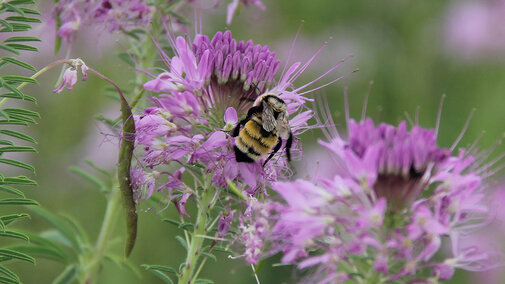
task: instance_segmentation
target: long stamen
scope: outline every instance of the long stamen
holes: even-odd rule
[[[444,93],[441,98],[440,104],[438,109],[436,122],[435,129],[435,137],[438,137],[439,128],[440,128],[441,117],[443,106],[444,101],[446,97],[446,96]]]
[[[468,128],[469,124],[470,123],[474,113],[475,113],[476,109],[472,109],[468,118],[461,132],[453,144],[450,148],[451,151],[453,151],[457,146],[463,137],[465,133]]]
[[[345,62],[349,57],[347,57],[339,62],[333,66],[327,71],[323,74],[319,76],[319,77],[308,83],[296,89],[295,92],[298,92],[302,90],[308,86],[318,81],[323,78],[331,72],[337,68]]]
[[[368,100],[372,85],[373,85],[373,81],[370,81],[369,84],[364,100],[363,105],[362,111],[361,120],[364,120],[366,115],[367,106],[368,104]]]
[[[301,75],[315,58],[328,44],[328,42],[324,42],[309,59],[306,63],[295,72],[288,81],[291,84]]]
[[[347,133],[350,133],[350,128],[349,130],[350,124],[350,113],[349,109],[348,92],[348,87],[344,87],[344,102],[345,118],[347,130]]]
[[[327,83],[310,90],[303,92],[297,94],[302,95],[303,95],[314,92],[325,87],[334,83],[351,74],[360,71],[357,69],[354,70],[346,74],[331,81]]]

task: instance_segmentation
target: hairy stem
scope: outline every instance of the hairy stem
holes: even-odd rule
[[[192,284],[196,279],[195,275],[196,265],[201,254],[202,246],[204,241],[204,237],[207,233],[206,226],[208,219],[208,214],[213,206],[213,199],[215,195],[215,188],[210,187],[203,190],[202,195],[198,196],[198,213],[196,223],[194,228],[189,246],[185,264],[182,274],[179,275],[179,284]],[[197,269],[201,271],[201,268]]]
[[[116,224],[119,214],[119,208],[121,200],[120,190],[116,185],[109,196],[105,214],[104,218],[91,260],[89,262],[84,264],[84,270],[83,279],[79,282],[87,284],[91,284],[96,282],[105,253],[107,247],[107,243],[109,240],[115,224]]]

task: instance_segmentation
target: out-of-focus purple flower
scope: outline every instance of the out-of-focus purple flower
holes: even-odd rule
[[[349,119],[347,133],[341,136],[336,129],[329,131],[335,134],[328,142],[319,141],[327,149],[337,173],[332,177],[309,181],[300,179],[293,182],[275,182],[272,187],[282,198],[285,204],[276,204],[276,210],[266,217],[263,227],[272,229],[263,235],[261,247],[269,247],[261,254],[266,255],[283,252],[282,263],[296,264],[299,269],[312,269],[304,281],[312,283],[340,283],[336,277],[339,272],[363,273],[361,277],[368,275],[380,275],[381,279],[404,282],[414,279],[420,279],[419,270],[431,272],[431,276],[422,280],[449,279],[456,268],[474,271],[486,270],[504,264],[502,253],[485,251],[478,242],[462,245],[462,240],[471,232],[485,224],[489,207],[484,202],[484,191],[487,187],[488,177],[484,170],[490,165],[479,165],[472,151],[461,150],[457,155],[452,155],[452,150],[439,147],[436,142],[436,131],[415,126],[409,130],[405,121],[396,126],[385,124],[375,126],[370,118],[359,122]],[[441,248],[443,242],[450,244],[454,250],[447,258],[437,262],[433,257]],[[254,242],[244,243],[246,251],[253,250],[258,244]],[[267,207],[270,202],[253,205],[257,208]],[[355,261],[364,261],[366,268],[358,266]],[[252,263],[258,262],[256,257],[248,259]],[[353,274],[343,273],[352,278]]]
[[[266,9],[265,5],[263,4],[261,0],[232,0],[232,2],[228,4],[227,9],[227,19],[226,21],[227,25],[230,25],[232,21],[233,17],[237,11],[237,10],[241,4],[245,6],[252,4],[256,5],[256,6],[262,10]]]
[[[149,24],[153,10],[153,8],[147,5],[144,1],[138,0],[59,0],[53,9],[53,17],[58,18],[62,23],[56,35],[69,41],[72,35],[84,25],[94,25],[104,29],[109,32],[113,32],[119,30],[128,30],[134,27],[145,26]]]
[[[452,54],[459,55],[468,58],[483,57],[491,55],[502,55],[505,51],[505,29],[503,28],[505,24],[505,1],[465,1],[463,2],[456,2],[450,7],[449,12],[446,17],[445,30],[445,37],[447,46]]]
[[[226,236],[226,235],[229,231],[230,230],[232,221],[233,221],[234,211],[229,211],[231,212],[221,213],[221,217],[219,221],[217,230],[218,234],[218,237],[222,238],[222,237]]]

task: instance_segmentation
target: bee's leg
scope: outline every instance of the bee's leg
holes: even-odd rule
[[[263,168],[269,160],[278,152],[282,145],[282,139],[279,138],[277,144],[273,150],[273,151],[265,161],[263,165]]]
[[[285,148],[286,148],[286,154],[288,162],[292,161],[291,160],[291,155],[290,150],[292,145],[293,139],[293,135],[291,131],[289,132],[289,136],[287,140]]]

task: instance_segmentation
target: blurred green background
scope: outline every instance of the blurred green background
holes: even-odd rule
[[[476,113],[460,145],[465,146],[472,143],[482,131],[486,131],[479,145],[486,148],[500,138],[504,130],[505,61],[501,52],[460,56],[449,45],[446,26],[451,9],[457,2],[432,0],[418,1],[397,0],[375,1],[322,0],[316,1],[290,0],[264,1],[267,9],[264,13],[253,7],[242,9],[229,28],[225,26],[225,3],[203,15],[204,33],[212,36],[217,30],[231,29],[235,38],[242,40],[253,39],[255,43],[267,44],[285,61],[292,40],[302,21],[304,22],[291,60],[307,60],[323,42],[328,41],[327,47],[297,82],[298,86],[317,77],[341,59],[353,55],[335,74],[315,86],[359,68],[359,72],[347,75],[344,79],[320,92],[327,96],[338,126],[343,126],[343,87],[349,87],[351,117],[360,118],[364,98],[370,81],[374,82],[370,94],[367,113],[375,119],[395,124],[404,119],[406,111],[413,117],[418,106],[420,123],[426,127],[434,127],[439,103],[443,94],[447,95],[443,109],[439,141],[441,146],[450,147],[458,135],[472,109],[476,108]],[[104,113],[113,116],[118,113],[119,104],[103,95],[104,83],[91,76],[86,83],[79,82],[72,92],[52,93],[59,70],[55,70],[40,77],[40,85],[26,92],[39,100],[36,109],[42,116],[38,125],[31,127],[32,134],[39,141],[38,154],[27,157],[37,169],[35,178],[40,185],[35,189],[28,189],[27,196],[38,200],[43,207],[53,212],[71,215],[81,222],[92,237],[96,238],[105,209],[105,197],[67,169],[72,165],[86,167],[84,160],[91,159],[99,165],[114,170],[116,145],[101,133],[106,129],[93,119],[94,115]],[[185,252],[174,238],[178,232],[173,226],[161,222],[158,213],[144,205],[140,211],[139,237],[130,261],[137,266],[144,263],[169,265],[175,267],[183,260]],[[133,72],[115,55],[126,49],[127,43],[103,38],[107,33],[93,34],[93,30],[83,33],[72,52],[72,57],[81,57],[90,65],[128,89],[127,78],[133,78]],[[219,262],[210,261],[202,273],[202,277],[212,279],[217,283],[255,283],[251,270],[242,260],[231,260],[224,254],[218,252]],[[65,268],[58,263],[40,259],[35,266],[20,264],[14,265],[24,283],[49,283]],[[106,261],[99,283],[163,283],[143,270],[141,278]],[[47,22],[37,30],[45,40],[40,47],[41,53],[25,60],[40,68],[56,59],[65,57],[63,52],[53,55],[54,26]],[[266,265],[259,275],[261,283],[292,283],[290,269]],[[120,255],[123,248],[124,225],[122,217],[116,226],[114,247]],[[39,218],[33,217],[31,221],[24,223],[24,230],[45,231],[50,227]],[[316,146],[316,138],[322,135],[318,129],[300,136],[306,148]],[[450,283],[475,283],[467,274],[458,272]],[[50,19],[48,8],[53,1],[40,1],[44,19]],[[171,206],[162,214],[177,219],[175,209]],[[305,163],[301,162],[298,170],[303,172]],[[495,153],[503,151],[501,145]]]

